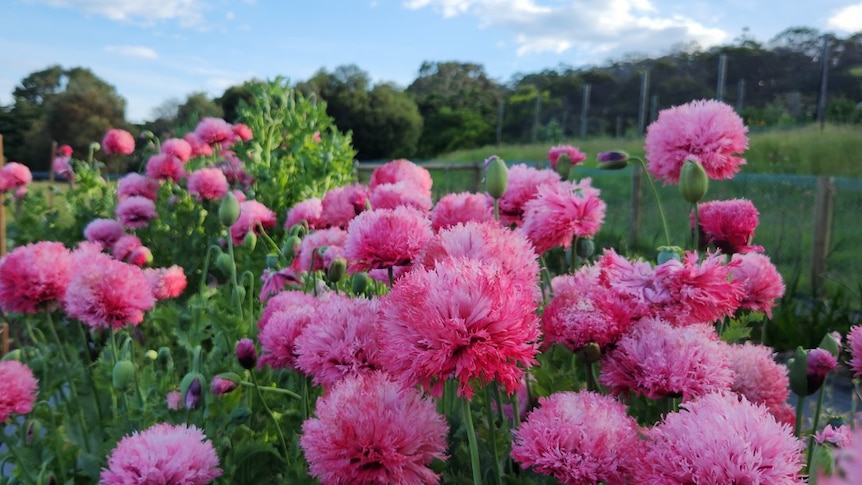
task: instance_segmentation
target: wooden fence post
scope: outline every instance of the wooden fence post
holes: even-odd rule
[[[7,252],[6,231],[6,216],[4,195],[0,192],[0,257],[4,256]],[[3,138],[1,133],[0,136],[0,169],[5,165],[5,157],[3,151]]]
[[[642,179],[643,175],[641,165],[633,164],[631,195],[631,218],[629,227],[628,242],[629,249],[636,247],[639,232],[640,220],[641,192]]]
[[[814,294],[820,294],[823,288],[823,284],[826,274],[832,224],[833,206],[835,190],[833,177],[817,176],[814,210],[814,229],[811,265],[812,289]]]

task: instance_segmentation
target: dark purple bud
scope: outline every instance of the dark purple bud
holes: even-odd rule
[[[249,370],[255,367],[257,359],[257,354],[256,349],[252,340],[248,338],[244,338],[239,341],[236,346],[236,354],[240,364],[244,368]]]
[[[202,388],[201,383],[199,379],[195,377],[191,381],[184,397],[185,405],[187,409],[196,409],[200,401]]]

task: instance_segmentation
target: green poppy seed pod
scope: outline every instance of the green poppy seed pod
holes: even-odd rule
[[[273,269],[279,267],[279,254],[270,252],[266,255],[265,262],[267,268]]]
[[[241,302],[244,301],[246,295],[246,291],[245,287],[241,286],[237,286],[236,289],[239,301]]]
[[[492,156],[487,166],[486,181],[486,191],[495,199],[499,199],[505,194],[508,184],[508,169],[505,163],[500,157]]]
[[[346,260],[343,258],[337,258],[332,261],[327,271],[327,277],[330,282],[336,283],[342,280],[346,274],[347,264]]]
[[[807,358],[807,353],[801,346],[796,349],[792,362],[788,362],[789,368],[789,378],[791,391],[798,396],[803,397],[808,395]]]
[[[657,258],[657,264],[661,265],[671,260],[682,261],[681,253],[682,255],[682,249],[678,247],[674,246],[663,246],[658,248],[659,252]]]
[[[571,174],[573,165],[570,158],[564,154],[560,154],[557,160],[556,166],[554,167],[557,174],[559,174],[562,180],[568,180]]]
[[[232,192],[228,192],[222,199],[219,208],[218,214],[221,224],[228,227],[233,225],[239,217],[240,209],[240,204],[236,197]]]
[[[119,360],[114,366],[112,374],[112,384],[114,388],[119,391],[125,391],[131,387],[135,380],[135,366],[133,362],[129,360]]]
[[[216,258],[215,263],[215,267],[223,274],[227,276],[232,274],[235,269],[235,264],[233,258],[227,253],[220,253]]]
[[[366,272],[361,272],[353,275],[351,285],[351,289],[354,295],[358,295],[363,294],[367,291],[369,283],[369,278]]]
[[[243,246],[251,251],[254,251],[258,239],[254,232],[250,230],[251,231],[247,232],[243,240]]]
[[[702,165],[698,162],[687,160],[682,167],[679,179],[679,185],[680,191],[684,199],[691,204],[695,204],[704,198],[707,192],[709,183],[708,177]]]
[[[580,258],[584,259],[588,258],[594,254],[595,248],[595,244],[593,240],[588,238],[579,238],[577,241],[576,253]]]

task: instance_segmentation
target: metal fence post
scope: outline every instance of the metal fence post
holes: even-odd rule
[[[814,294],[818,294],[822,291],[827,269],[827,263],[832,225],[833,207],[835,188],[833,177],[817,176],[814,211],[814,229],[811,265],[812,289]]]

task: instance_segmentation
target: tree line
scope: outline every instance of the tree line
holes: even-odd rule
[[[752,129],[786,126],[816,120],[819,107],[827,121],[862,124],[862,32],[842,38],[809,28],[790,28],[763,44],[744,33],[729,44],[704,50],[695,45],[682,45],[659,57],[630,56],[597,66],[575,67],[562,65],[539,72],[515,74],[508,82],[495,81],[478,62],[422,62],[415,79],[405,88],[386,82],[372,83],[370,75],[355,64],[320,70],[309,79],[293,84],[298,92],[316,102],[322,102],[340,130],[350,131],[359,159],[428,158],[459,149],[503,143],[554,142],[582,136],[640,136],[642,128],[662,109],[700,98],[720,97],[735,107]],[[12,104],[0,107],[0,131],[4,137],[7,158],[22,161],[37,170],[47,167],[51,139],[82,151],[110,127],[124,127],[136,133],[147,129],[159,136],[177,136],[193,128],[201,116],[217,116],[235,122],[240,104],[248,101],[254,80],[229,88],[216,99],[201,93],[190,93],[184,100],[170,99],[154,110],[152,120],[132,126],[124,118],[125,102],[115,89],[88,69],[53,66],[26,76],[14,90]],[[821,107],[821,91],[829,94]]]

